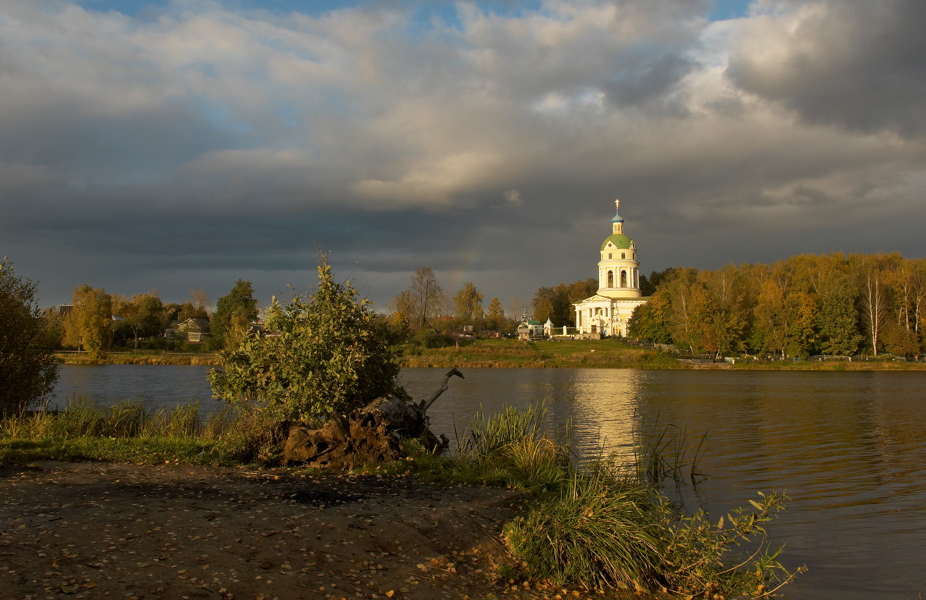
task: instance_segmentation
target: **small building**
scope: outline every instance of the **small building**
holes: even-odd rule
[[[623,233],[623,219],[619,214],[619,200],[615,200],[616,212],[612,222],[612,233],[602,243],[599,250],[600,258],[598,265],[599,277],[599,288],[596,294],[573,305],[575,310],[577,331],[580,336],[596,338],[611,336],[626,336],[629,319],[636,308],[647,302],[648,298],[643,298],[639,286],[639,265],[634,241]]]
[[[518,339],[520,340],[527,341],[544,338],[544,325],[537,321],[530,319],[524,314],[517,328]]]
[[[200,343],[211,337],[208,319],[200,318],[190,318],[178,324],[176,330],[181,336],[185,334],[187,341],[193,343]]]

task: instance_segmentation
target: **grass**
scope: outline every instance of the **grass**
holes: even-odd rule
[[[543,426],[545,410],[542,405],[520,410],[510,408],[492,417],[480,413],[458,440],[458,451],[450,456],[429,454],[415,439],[402,441],[407,458],[383,465],[369,465],[361,471],[393,476],[414,475],[425,480],[449,484],[490,485],[522,489],[530,496],[521,515],[504,526],[503,539],[523,577],[591,589],[620,588],[639,591],[662,591],[690,597],[770,597],[797,574],[786,571],[777,560],[779,550],[768,548],[764,525],[784,508],[785,495],[773,493],[723,517],[715,526],[704,512],[684,513],[661,492],[667,478],[678,483],[696,477],[698,451],[687,455],[687,433],[672,427],[655,428],[638,437],[636,461],[626,465],[603,459],[579,467],[570,458],[567,444],[548,436]],[[0,420],[0,464],[25,464],[39,460],[94,460],[148,464],[171,462],[236,465],[254,455],[248,430],[260,426],[227,411],[202,419],[196,402],[167,409],[150,410],[144,403],[126,401],[110,407],[100,407],[76,397],[60,412],[39,411]],[[736,553],[741,547],[753,548],[745,557]]]
[[[429,455],[416,442],[406,442],[407,459],[390,465],[369,467],[379,474],[410,475],[437,482],[505,486],[531,493],[523,514],[504,526],[503,538],[524,577],[560,585],[577,585],[591,590],[617,588],[639,592],[661,591],[686,597],[771,597],[804,569],[790,574],[777,560],[780,549],[769,548],[765,527],[784,506],[786,496],[776,493],[764,495],[722,518],[715,526],[704,512],[686,513],[662,492],[667,481],[680,485],[698,478],[697,458],[705,442],[703,437],[691,453],[686,430],[654,425],[638,436],[636,459],[628,465],[604,458],[581,467],[570,460],[567,447],[548,437],[542,428],[543,406],[518,411],[512,408],[490,418],[478,414],[458,445],[459,451],[451,457]],[[743,556],[737,552],[742,548],[752,548]]]
[[[221,364],[220,358],[214,353],[179,353],[152,351],[130,352],[121,352],[107,352],[102,359],[91,359],[86,353],[68,352],[60,352],[56,354],[63,364],[93,365],[98,364],[148,365],[192,365],[217,366]]]
[[[170,460],[206,464],[235,464],[243,457],[242,437],[234,417],[226,411],[215,413],[205,420],[201,419],[199,402],[152,410],[142,401],[124,401],[108,407],[101,407],[83,398],[72,398],[62,411],[38,411],[8,417],[0,422],[0,464],[21,464],[36,460],[94,460],[151,464]]]
[[[442,367],[463,366],[474,368],[684,368],[684,366],[669,355],[661,352],[636,348],[617,340],[574,340],[523,342],[511,339],[463,340],[459,346],[425,349],[418,347],[407,349],[402,358],[402,365],[406,367]]]

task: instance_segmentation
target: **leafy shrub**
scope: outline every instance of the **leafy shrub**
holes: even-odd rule
[[[424,327],[417,332],[414,337],[415,341],[423,348],[438,348],[448,346],[450,343],[450,339],[441,333],[430,327]]]
[[[57,368],[58,362],[53,353],[57,344],[52,331],[41,314],[35,300],[36,286],[31,282],[16,275],[12,263],[4,259],[0,264],[0,417],[5,413],[13,414],[24,410],[37,403],[52,390],[57,379]]]
[[[253,334],[244,337],[234,346],[222,352],[223,368],[211,371],[209,378],[215,396],[248,413],[258,416],[256,427],[267,432],[288,421],[318,422],[333,413],[344,414],[379,397],[392,394],[406,396],[397,379],[400,370],[395,353],[382,337],[376,316],[368,308],[368,300],[356,300],[356,293],[349,283],[341,284],[335,282],[330,268],[323,259],[318,268],[319,282],[317,291],[306,299],[297,296],[285,307],[274,299],[266,317],[265,328],[272,334],[264,336]]]

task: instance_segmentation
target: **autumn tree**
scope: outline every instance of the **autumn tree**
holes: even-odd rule
[[[121,319],[121,326],[134,337],[134,346],[137,350],[139,337],[150,337],[156,335],[162,331],[168,323],[167,311],[156,292],[152,291],[144,294],[136,294],[130,299],[120,296],[112,295],[113,313]]]
[[[876,356],[884,342],[880,339],[888,321],[890,297],[890,287],[889,283],[901,256],[894,254],[890,255],[851,255],[849,262],[853,264],[860,290],[859,295],[859,306],[862,322],[865,327],[865,332],[871,347],[872,354]]]
[[[792,356],[807,356],[813,353],[817,348],[817,322],[818,306],[814,295],[802,291],[789,294],[787,298],[787,310],[791,316],[788,334],[787,352]]]
[[[704,346],[719,356],[723,356],[731,351],[743,350],[743,335],[747,327],[747,307],[750,306],[744,280],[737,268],[731,265],[713,272],[700,272],[699,277],[703,282],[703,286],[706,296],[706,310]]]
[[[885,331],[884,340],[886,350],[896,355],[916,355],[920,350],[919,325],[921,305],[926,294],[926,261],[921,259],[917,261],[911,260],[901,260],[894,271],[890,273],[887,281],[891,289],[892,305],[890,319]]]
[[[415,320],[418,329],[422,328],[429,320],[441,314],[441,307],[443,291],[431,267],[419,267],[411,277],[410,286],[408,290],[411,298],[414,302]]]
[[[102,357],[110,346],[112,341],[112,318],[113,314],[111,296],[102,288],[93,288],[85,284],[75,288],[72,298],[72,309],[65,319],[65,345],[85,350],[92,359],[98,359]]]
[[[210,321],[210,332],[222,347],[231,346],[250,329],[250,324],[258,318],[258,305],[251,282],[242,280],[237,280],[235,285],[228,294],[220,298],[217,303],[216,310]]]
[[[490,330],[503,330],[505,323],[505,315],[503,307],[500,301],[497,297],[493,297],[489,304],[486,313],[486,327]]]
[[[707,318],[706,306],[707,300],[702,284],[698,280],[698,270],[693,268],[679,268],[674,270],[671,276],[664,283],[668,295],[671,308],[669,312],[669,319],[672,335],[673,344],[681,348],[686,348],[693,352],[702,351],[704,334],[702,327]]]
[[[472,282],[465,282],[463,286],[454,297],[453,301],[455,308],[455,315],[460,324],[475,325],[481,322],[483,318],[483,306],[482,308],[483,295],[478,290]]]
[[[36,303],[36,287],[32,282],[17,275],[11,262],[4,258],[0,265],[0,415],[19,412],[32,406],[53,390],[58,374],[58,362],[54,355],[54,350],[57,344],[54,333],[44,318]]]
[[[785,302],[785,292],[780,281],[770,277],[758,284],[760,288],[753,311],[754,315],[751,344],[756,349],[769,353],[785,355],[787,350],[790,325],[790,315]]]

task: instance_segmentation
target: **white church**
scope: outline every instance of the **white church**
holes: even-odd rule
[[[635,308],[647,302],[648,298],[643,298],[639,285],[639,263],[636,257],[636,249],[633,240],[623,233],[623,219],[617,211],[612,221],[612,233],[600,245],[600,260],[598,264],[599,286],[597,294],[573,305],[575,310],[577,333],[583,337],[599,338],[605,336],[626,336],[629,319]],[[619,212],[619,200],[615,200],[616,207]]]

